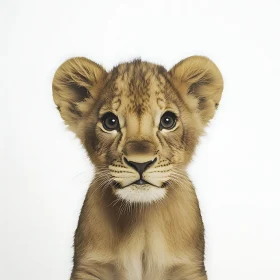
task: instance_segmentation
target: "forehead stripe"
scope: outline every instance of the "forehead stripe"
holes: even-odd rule
[[[112,106],[113,110],[119,111],[118,110],[121,104],[121,102],[120,98],[117,98],[117,99],[113,101]]]
[[[160,109],[163,109],[165,105],[165,101],[162,99],[161,98],[157,98],[157,103]]]

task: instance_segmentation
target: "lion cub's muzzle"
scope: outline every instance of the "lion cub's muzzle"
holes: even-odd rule
[[[156,145],[152,141],[142,140],[138,141],[130,140],[124,146],[121,157],[120,159],[113,162],[109,167],[110,172],[116,183],[114,186],[114,193],[121,199],[131,203],[149,203],[163,199],[166,193],[166,183],[169,178],[171,165],[167,163],[167,160],[161,159]]]

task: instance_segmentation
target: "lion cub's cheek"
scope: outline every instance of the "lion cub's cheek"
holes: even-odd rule
[[[131,203],[150,203],[156,201],[158,201],[164,198],[166,194],[166,189],[164,188],[160,188],[149,185],[143,185],[139,186],[135,185],[131,185],[122,189],[115,189],[115,195],[121,199]]]

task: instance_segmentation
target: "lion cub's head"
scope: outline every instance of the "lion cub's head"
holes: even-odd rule
[[[53,82],[53,97],[62,117],[67,125],[81,140],[96,168],[96,181],[99,187],[110,187],[116,196],[130,202],[149,202],[161,199],[165,196],[169,188],[179,186],[183,171],[190,160],[204,127],[213,116],[221,98],[223,83],[221,73],[213,62],[206,57],[194,56],[181,61],[168,72],[164,67],[139,60],[128,63],[121,64],[107,72],[99,65],[85,58],[71,58],[61,65],[55,74]]]

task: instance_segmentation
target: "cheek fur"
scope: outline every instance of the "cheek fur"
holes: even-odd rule
[[[110,151],[111,148],[115,138],[115,136],[108,134],[104,132],[95,124],[96,125],[91,125],[86,129],[84,145],[89,157],[94,164],[105,164],[107,160],[107,156]]]
[[[162,146],[162,151],[163,155],[172,160],[173,163],[183,163],[185,164],[189,162],[193,154],[199,138],[199,132],[192,125],[192,123],[189,119],[189,123],[181,122],[179,127],[174,131],[163,133],[158,132],[158,137]]]

